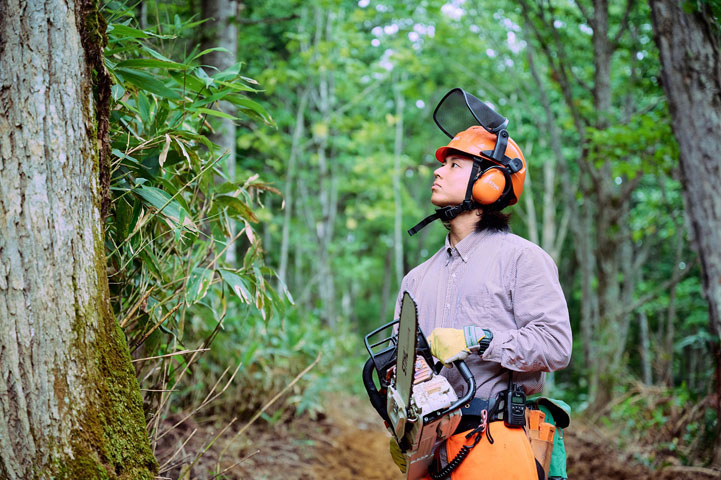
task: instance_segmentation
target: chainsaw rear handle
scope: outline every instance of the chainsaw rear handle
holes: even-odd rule
[[[389,424],[391,423],[387,412],[386,399],[381,396],[373,380],[373,373],[375,369],[373,358],[369,358],[366,362],[363,369],[363,382],[372,405],[383,420]]]

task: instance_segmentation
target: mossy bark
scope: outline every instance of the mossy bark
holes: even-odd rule
[[[0,479],[56,478],[61,479],[152,479],[158,467],[147,438],[141,395],[124,336],[110,310],[101,213],[107,198],[107,148],[109,80],[103,66],[104,24],[94,0],[8,0],[0,4],[0,217],[0,429]]]

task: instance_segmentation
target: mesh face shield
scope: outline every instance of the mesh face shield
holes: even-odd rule
[[[460,132],[474,125],[480,125],[490,132],[496,134],[507,126],[508,120],[493,110],[476,97],[459,88],[455,88],[444,96],[435,109],[433,116],[435,123],[448,137],[452,138]]]

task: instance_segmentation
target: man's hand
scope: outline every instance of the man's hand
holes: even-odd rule
[[[446,365],[448,365],[457,360],[464,360],[472,350],[469,349],[478,347],[478,342],[483,339],[485,335],[482,328],[473,326],[468,326],[463,329],[443,328],[437,328],[433,330],[428,338],[430,345],[432,355],[437,358]]]
[[[394,437],[391,437],[389,444],[390,453],[394,462],[398,467],[402,473],[406,473],[407,469],[407,463],[406,458],[401,451],[400,447],[398,443]]]

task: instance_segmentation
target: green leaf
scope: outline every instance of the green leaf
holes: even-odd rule
[[[146,72],[120,67],[116,69],[116,75],[120,76],[122,79],[142,89],[160,96],[163,97],[177,100],[181,98],[179,94],[165,85],[162,82],[152,75]]]
[[[163,282],[164,280],[162,275],[159,269],[159,261],[150,248],[145,248],[139,252],[139,256],[141,259],[143,264],[156,278],[158,282]]]
[[[229,286],[233,291],[245,304],[252,304],[251,294],[245,282],[242,277],[228,270],[220,269],[219,271],[222,278]]]
[[[150,35],[145,32],[125,25],[119,24],[110,24],[107,29],[107,33],[112,33],[116,37],[144,38],[148,38]]]
[[[216,73],[213,77],[215,81],[218,85],[226,87],[234,91],[239,92],[258,92],[259,90],[250,87],[236,80],[233,80],[233,76],[229,80],[231,81],[225,80],[225,71],[217,74]]]
[[[122,86],[122,85],[116,84],[111,87],[112,98],[115,102],[119,101],[122,98],[125,93],[125,90]]]
[[[221,206],[227,208],[230,214],[235,215],[239,215],[251,222],[257,223],[258,219],[255,215],[250,207],[237,197],[231,194],[232,195],[215,195],[215,201]]]
[[[179,63],[167,60],[153,59],[142,58],[140,59],[133,59],[125,60],[117,64],[117,67],[122,68],[151,68],[174,69],[178,69],[182,70],[188,68],[185,64]]]
[[[151,108],[150,103],[147,97],[143,92],[139,92],[137,98],[138,109],[140,113],[141,120],[148,125],[150,122],[150,112]]]
[[[202,299],[206,295],[211,284],[214,274],[214,270],[202,268],[194,268],[188,281],[185,297],[185,301],[189,305],[196,303]]]
[[[215,48],[210,48],[202,51],[196,55],[191,59],[191,61],[195,60],[207,54],[215,51],[219,51],[228,53],[230,52],[226,49],[221,47],[213,47]]]
[[[218,92],[217,92],[212,95],[205,97],[201,98],[193,103],[189,108],[194,108],[206,105],[221,99],[228,95],[232,93],[232,90],[228,89],[224,89]]]
[[[204,108],[201,107],[194,110],[197,112],[217,117],[222,118],[233,120],[238,120],[238,118],[234,116],[221,111]]]
[[[225,98],[229,101],[243,109],[253,111],[263,118],[262,119],[268,123],[272,123],[273,122],[272,118],[265,108],[260,104],[241,95],[230,95]]]
[[[154,187],[142,186],[133,190],[137,194],[148,204],[159,210],[162,215],[173,222],[174,226],[182,226],[193,231],[197,231],[197,227],[189,217],[190,217],[183,207],[166,192]],[[182,216],[183,218],[181,225],[181,210],[183,210]]]
[[[193,92],[199,93],[206,89],[205,83],[201,81],[193,75],[191,75],[186,71],[180,72],[174,71],[170,71],[170,75],[173,79],[179,86],[185,90],[189,90]]]

